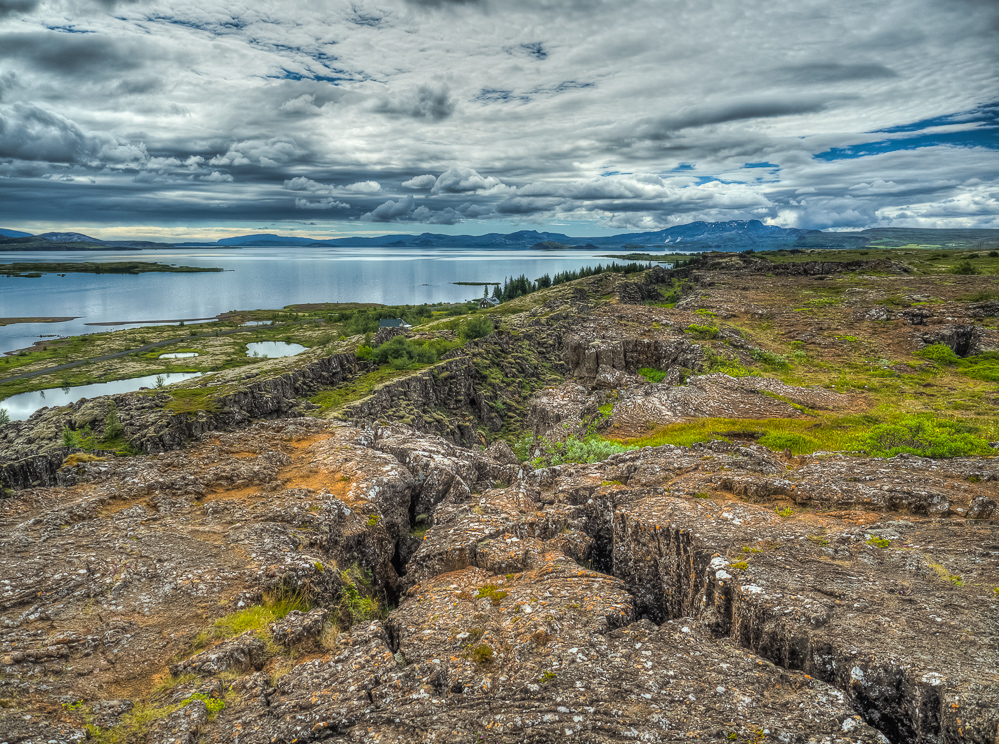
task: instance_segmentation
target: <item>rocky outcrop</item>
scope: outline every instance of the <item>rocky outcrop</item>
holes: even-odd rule
[[[172,399],[170,389],[149,391],[84,400],[62,408],[43,408],[24,422],[14,422],[0,429],[0,484],[12,489],[57,484],[59,469],[69,452],[63,445],[62,432],[66,427],[77,432],[89,426],[96,435],[101,436],[109,405],[114,402],[125,430],[125,436],[134,448],[147,453],[163,452],[176,449],[210,431],[246,425],[253,420],[286,416],[301,410],[300,397],[323,387],[340,384],[357,373],[357,361],[352,354],[340,354],[308,362],[294,369],[269,376],[238,370],[210,375],[197,381],[197,385],[206,389],[203,406],[189,413],[175,413],[168,408]]]

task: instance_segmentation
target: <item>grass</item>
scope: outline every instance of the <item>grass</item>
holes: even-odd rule
[[[192,650],[198,650],[216,641],[232,638],[250,631],[262,633],[273,623],[284,618],[293,610],[307,612],[311,607],[307,599],[300,593],[279,592],[265,595],[261,604],[248,607],[226,615],[218,619],[209,627],[198,633],[192,643]]]
[[[428,365],[418,366],[407,369],[397,369],[387,365],[358,377],[346,384],[331,390],[322,391],[310,397],[309,401],[320,406],[319,415],[337,409],[370,396],[378,385],[388,381],[402,376]]]
[[[168,391],[171,399],[163,408],[177,414],[196,413],[200,411],[217,412],[221,409],[215,397],[220,388],[212,386],[207,387],[172,389]],[[154,390],[144,393],[148,395],[155,395],[158,391]]]
[[[672,445],[689,446],[698,442],[743,440],[750,439],[773,451],[790,450],[793,455],[809,454],[818,451],[859,451],[874,457],[890,457],[904,452],[926,457],[951,457],[992,454],[988,443],[993,432],[976,426],[942,419],[929,414],[904,414],[895,412],[884,415],[883,420],[872,414],[840,416],[825,413],[816,419],[748,419],[708,418],[673,424],[662,428],[645,437],[623,440],[622,444],[631,447]]]
[[[650,382],[657,383],[662,381],[667,376],[667,372],[658,369],[645,367],[638,370],[639,375]]]

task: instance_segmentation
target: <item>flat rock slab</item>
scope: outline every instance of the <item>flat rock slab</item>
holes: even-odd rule
[[[341,651],[301,665],[281,679],[267,706],[223,712],[211,742],[283,743],[327,740],[385,742],[616,742],[633,740],[656,742],[766,738],[789,742],[885,742],[883,736],[860,721],[839,691],[808,676],[780,669],[731,644],[713,642],[696,624],[635,622],[632,600],[621,581],[583,568],[554,552],[536,569],[509,577],[493,575],[472,567],[418,584],[389,621],[386,634],[375,623],[341,637]]]

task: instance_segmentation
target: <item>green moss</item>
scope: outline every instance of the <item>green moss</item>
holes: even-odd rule
[[[497,586],[490,584],[480,587],[476,595],[476,599],[484,598],[489,599],[494,606],[498,606],[509,593],[505,591],[499,590]]]
[[[208,387],[171,389],[169,393],[171,399],[163,408],[177,414],[186,413],[195,413],[200,411],[217,412],[222,409],[214,397],[220,392],[220,388],[213,386]],[[149,391],[145,394],[155,395],[158,391]]]

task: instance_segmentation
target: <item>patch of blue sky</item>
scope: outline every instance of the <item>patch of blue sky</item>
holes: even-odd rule
[[[946,115],[922,120],[908,124],[896,126],[878,130],[874,133],[895,133],[920,131],[936,127],[953,125],[958,123],[975,122],[981,122],[993,125],[999,125],[999,102],[993,102],[978,107],[969,111]]]
[[[546,51],[542,42],[521,44],[519,47],[538,60],[543,60],[547,58],[548,52]]]
[[[695,169],[695,165],[692,163],[682,163],[677,166],[673,168],[671,172],[676,172],[691,171]]]
[[[744,163],[742,167],[747,169],[756,168],[762,168],[779,169],[779,165],[771,163],[764,161],[760,161],[762,162]]]
[[[972,110],[939,117],[934,117],[907,124],[874,131],[871,135],[888,134],[892,136],[848,147],[833,148],[815,155],[816,159],[827,161],[851,159],[897,151],[910,150],[934,146],[946,146],[962,148],[972,148],[999,149],[999,103],[989,103]],[[927,131],[944,129],[952,128],[948,131]],[[961,125],[961,129],[952,129]]]
[[[46,26],[46,29],[62,33],[81,34],[92,34],[97,32],[86,29],[80,29],[73,26]]]
[[[577,89],[582,89],[595,87],[595,83],[572,80],[562,82],[555,86],[537,88],[531,93],[542,94],[555,94]]]
[[[934,146],[946,146],[964,148],[981,148],[999,150],[999,128],[983,128],[972,130],[919,135],[902,139],[886,139],[844,148],[834,148],[814,155],[816,159],[827,161],[857,158],[898,151],[911,150]]]
[[[226,33],[241,30],[246,27],[247,23],[239,19],[230,17],[229,19],[209,22],[199,22],[182,18],[164,15],[157,15],[153,16],[147,16],[146,20],[153,22],[167,23],[173,25],[214,33]]]
[[[530,96],[519,94],[514,94],[512,90],[488,88],[484,88],[475,96],[474,100],[486,103],[527,102],[531,100]]]

